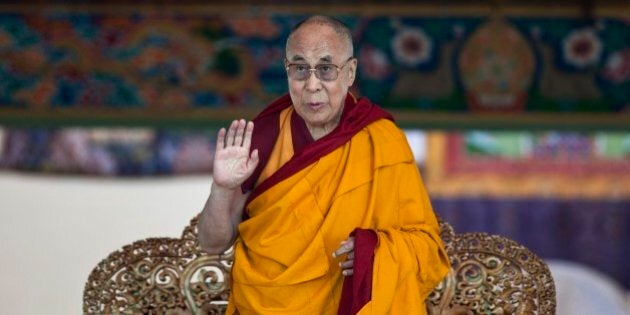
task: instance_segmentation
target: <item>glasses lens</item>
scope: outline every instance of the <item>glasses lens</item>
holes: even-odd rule
[[[309,66],[305,64],[289,64],[288,67],[288,77],[294,80],[301,81],[307,80],[310,76],[311,71]],[[338,76],[338,72],[335,65],[329,64],[322,64],[315,66],[315,73],[317,77],[321,80],[326,81],[332,81],[336,80]]]
[[[321,80],[328,81],[336,80],[337,76],[338,73],[336,68],[334,65],[326,64],[321,64],[323,65],[318,65],[317,64],[316,69],[318,76]]]
[[[310,73],[309,68],[307,65],[297,64],[292,64],[288,66],[288,75],[291,79],[300,81],[303,80],[307,79]]]

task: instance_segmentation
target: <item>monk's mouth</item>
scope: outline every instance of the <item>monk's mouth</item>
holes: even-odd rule
[[[318,110],[319,108],[323,107],[324,103],[320,102],[314,102],[312,103],[307,103],[308,107],[314,110]]]

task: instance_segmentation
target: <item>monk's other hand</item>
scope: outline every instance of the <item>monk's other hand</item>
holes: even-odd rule
[[[213,170],[213,179],[215,184],[225,188],[234,189],[241,185],[254,171],[259,161],[258,150],[256,149],[250,152],[251,141],[254,128],[254,123],[240,119],[232,122],[228,129],[222,128],[218,131]]]
[[[346,254],[345,260],[341,261],[339,264],[342,270],[342,274],[345,276],[350,276],[353,274],[354,258],[354,237],[349,237],[349,238],[341,242],[339,247],[333,252],[333,257],[339,257]]]

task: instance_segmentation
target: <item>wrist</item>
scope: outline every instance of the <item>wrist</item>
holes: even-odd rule
[[[231,187],[226,185],[222,185],[218,183],[215,181],[212,182],[212,188],[211,186],[212,191],[218,191],[233,192],[238,189],[240,188],[240,184],[235,187]]]

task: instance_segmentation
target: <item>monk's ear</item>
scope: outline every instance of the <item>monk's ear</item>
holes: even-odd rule
[[[352,59],[348,61],[347,65],[348,69],[348,86],[352,86],[356,77],[356,74],[358,62],[356,58],[352,58]]]

